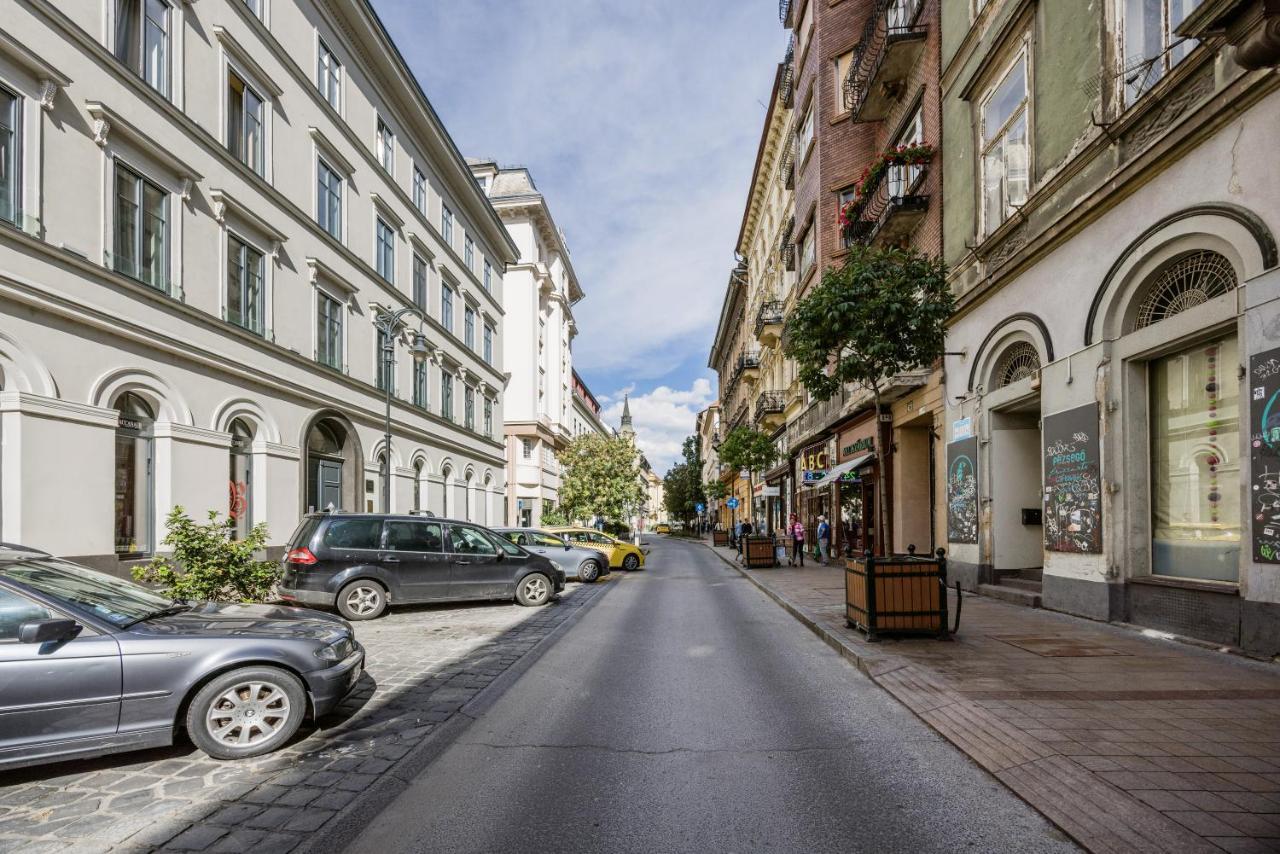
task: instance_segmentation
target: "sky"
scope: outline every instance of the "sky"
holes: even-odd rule
[[[706,364],[728,278],[775,69],[785,49],[786,33],[777,20],[777,0],[373,0],[374,5],[463,155],[528,167],[565,236],[585,298],[573,308],[579,331],[574,343],[574,365],[603,405],[606,422],[616,427],[627,392],[641,448],[660,475],[679,458],[682,440],[695,430],[695,414],[715,400],[715,379]]]

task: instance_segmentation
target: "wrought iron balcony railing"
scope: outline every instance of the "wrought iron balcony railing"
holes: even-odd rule
[[[871,187],[865,188],[861,203],[854,209],[844,232],[846,247],[856,243],[867,244],[880,237],[891,242],[905,236],[928,207],[928,195],[920,193],[928,173],[928,162],[908,165],[891,166],[876,179]],[[887,228],[901,214],[909,214],[898,228]]]
[[[785,25],[789,17],[791,4],[791,0],[779,0],[779,18],[781,23]]]
[[[740,356],[738,362],[739,370],[741,371],[760,367],[760,352],[757,350],[746,350]]]
[[[793,241],[793,236],[795,219],[792,215],[787,221],[782,231],[779,246],[780,257],[784,265],[784,269],[789,272],[795,272],[795,245]]]
[[[855,50],[844,85],[845,104],[856,122],[882,119],[887,103],[897,97],[897,87],[881,85],[903,79],[918,56],[926,30],[926,26],[918,21],[925,0],[878,0],[874,12],[865,24],[861,38]],[[901,47],[914,49],[897,50]]]
[[[764,327],[783,323],[785,318],[783,301],[777,300],[769,300],[761,303],[755,319],[755,334],[759,336]]]
[[[784,57],[782,74],[779,86],[779,97],[784,107],[788,109],[792,108],[794,101],[794,83],[795,71],[794,67],[795,37],[793,33],[788,42],[788,46]]]
[[[762,392],[756,401],[754,412],[754,420],[758,423],[771,414],[781,414],[785,408],[785,393],[777,390]]]

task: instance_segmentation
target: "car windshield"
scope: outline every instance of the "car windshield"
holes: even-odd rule
[[[87,612],[119,628],[125,627],[171,607],[173,602],[136,584],[54,558],[40,557],[0,566],[0,576]]]

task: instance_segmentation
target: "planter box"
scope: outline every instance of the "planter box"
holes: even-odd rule
[[[745,567],[750,568],[771,568],[777,565],[774,538],[765,536],[750,536],[744,538],[745,550]]]
[[[727,547],[729,544],[729,535],[727,531],[713,531],[712,537],[713,541],[713,546],[722,547]]]
[[[865,632],[869,640],[876,640],[880,634],[923,634],[944,637],[948,635],[946,584],[946,561],[943,551],[939,550],[937,557],[917,557],[913,555],[899,555],[877,559],[870,555],[846,560],[845,589],[847,624]]]

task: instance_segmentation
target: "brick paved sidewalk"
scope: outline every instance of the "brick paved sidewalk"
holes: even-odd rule
[[[254,760],[217,763],[185,743],[175,747],[6,772],[0,779],[0,852],[184,850],[286,852],[321,839],[342,818],[342,810],[383,775],[392,773],[422,740],[455,716],[462,707],[556,629],[621,578],[615,575],[593,585],[570,584],[558,603],[534,610],[504,603],[394,609],[380,620],[356,624],[357,636],[367,649],[367,670],[355,693],[317,727],[305,723],[299,738],[282,750]]]
[[[959,634],[950,643],[931,639],[888,640],[873,644],[845,625],[842,568],[745,570],[735,566],[929,724],[1087,848],[1099,852],[1280,852],[1280,668],[1152,637],[1127,629],[966,594]],[[715,550],[731,563],[732,552]]]

